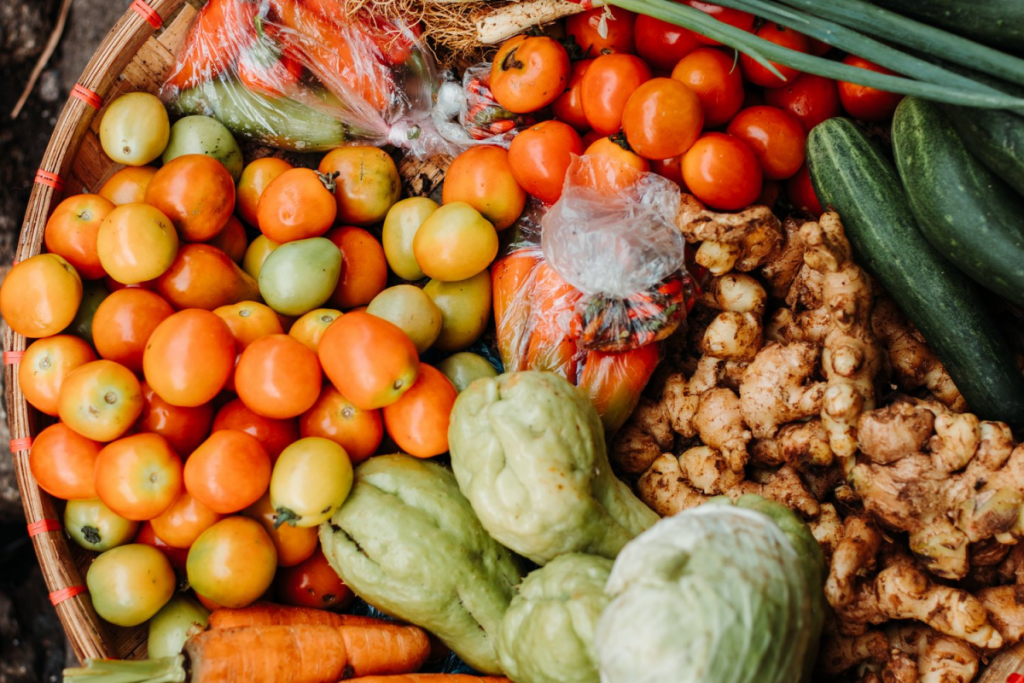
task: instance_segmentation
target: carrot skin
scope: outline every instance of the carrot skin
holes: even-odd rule
[[[322,625],[335,627],[356,626],[394,625],[394,623],[371,617],[334,613],[319,609],[294,607],[290,607],[269,603],[257,603],[248,607],[236,609],[221,608],[212,612],[208,621],[210,629],[222,629],[249,626],[294,625]]]
[[[509,679],[502,677],[480,677],[463,674],[436,674],[415,673],[410,674],[391,676],[366,676],[355,679],[351,679],[351,683],[510,683]]]

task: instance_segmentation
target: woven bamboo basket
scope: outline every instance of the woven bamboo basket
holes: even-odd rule
[[[62,111],[37,174],[14,259],[20,261],[42,252],[45,223],[54,208],[65,196],[95,191],[122,166],[106,157],[98,140],[98,128],[104,105],[123,93],[135,91],[156,92],[173,62],[173,57],[203,0],[134,0],[92,57]],[[61,526],[58,503],[38,487],[29,467],[28,455],[33,436],[53,420],[29,407],[17,381],[18,362],[27,345],[27,339],[4,326],[6,396],[12,453],[29,531],[54,606],[78,658],[143,658],[146,653],[146,628],[118,628],[99,618],[84,587],[84,574],[94,555],[69,542]],[[419,162],[404,159],[398,166],[407,195],[428,194],[441,180],[449,158]],[[1024,672],[1024,642],[993,659],[978,683],[1003,683]],[[265,149],[248,149],[250,158],[272,153]]]

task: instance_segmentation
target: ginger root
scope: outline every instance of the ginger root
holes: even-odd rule
[[[676,221],[677,226],[688,242],[700,242],[694,261],[707,268],[713,275],[722,275],[734,269],[743,272],[748,272],[767,262],[780,248],[783,240],[782,225],[768,206],[755,205],[737,213],[719,213],[707,210],[692,196],[684,194]]]
[[[740,398],[743,417],[755,438],[772,438],[783,424],[802,419],[820,412],[826,384],[812,380],[818,364],[820,350],[812,344],[800,342],[789,344],[769,344],[760,351],[746,369],[740,388]]]

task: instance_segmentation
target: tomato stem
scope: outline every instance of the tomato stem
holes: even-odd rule
[[[283,507],[275,508],[275,518],[274,527],[275,529],[279,528],[282,524],[286,523],[293,527],[296,526],[297,521],[301,519],[301,515],[299,515],[287,508]]]
[[[501,64],[502,71],[507,71],[513,69],[524,69],[525,64],[517,59],[515,57],[518,47],[514,48],[506,55]]]
[[[326,173],[317,172],[317,175],[326,189],[333,194],[336,190],[336,179],[340,174],[339,170],[331,173]]]

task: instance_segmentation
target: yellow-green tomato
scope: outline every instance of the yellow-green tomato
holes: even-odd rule
[[[300,316],[320,306],[328,300],[336,287],[342,272],[343,261],[341,252],[331,240],[319,237],[293,241],[283,244],[268,255],[260,270],[258,279],[259,290],[267,305],[283,316]]]
[[[276,571],[277,555],[273,541],[260,523],[247,517],[230,516],[207,528],[190,547],[186,563],[186,568],[189,584],[200,595],[224,607],[241,608],[253,603],[269,589]]]
[[[498,376],[498,372],[490,362],[480,355],[470,352],[460,352],[450,356],[439,363],[437,367],[454,385],[460,393],[464,390],[475,380],[483,377],[492,378]]]
[[[413,342],[418,352],[422,354],[433,345],[442,329],[442,312],[429,296],[421,288],[406,284],[391,287],[384,290],[373,299],[368,306],[367,312],[391,322],[404,331]]]
[[[351,462],[345,449],[333,441],[319,437],[307,437],[294,442],[283,450],[274,466],[270,484],[271,503],[278,520],[300,527],[313,527],[329,519],[343,504],[352,487],[353,473]]]
[[[490,316],[492,303],[492,288],[490,273],[486,270],[469,278],[458,282],[430,281],[424,288],[425,293],[431,298],[440,310],[442,315],[442,327],[440,333],[433,347],[442,351],[457,351],[467,348],[481,336],[486,328]]]
[[[426,276],[418,263],[413,252],[413,240],[419,228],[426,219],[440,207],[437,203],[427,197],[412,197],[397,202],[389,211],[384,222],[382,232],[382,243],[386,258],[391,269],[400,278],[411,281],[422,279]]]
[[[167,558],[160,550],[146,544],[129,544],[113,548],[99,555],[89,568],[86,581],[96,612],[105,620],[116,625],[127,627],[139,625],[151,618],[167,603],[174,593],[176,586],[175,574]]]
[[[468,203],[454,202],[442,206],[426,218],[416,232],[413,241],[413,250],[416,261],[427,276],[437,280],[453,282],[467,279],[483,271],[494,259],[498,250],[498,237],[493,225]]]
[[[89,550],[101,552],[129,543],[135,536],[138,529],[138,522],[125,519],[112,511],[98,498],[69,500],[66,505],[64,516],[64,524],[68,533],[77,544]]]
[[[215,158],[223,164],[237,184],[243,169],[243,154],[237,142],[226,126],[212,117],[200,115],[185,116],[175,122],[170,130],[170,137],[162,156],[162,163],[166,164],[175,158],[188,154],[201,154]]]
[[[99,136],[103,150],[113,161],[130,166],[143,166],[160,157],[168,143],[170,132],[170,123],[165,107],[158,97],[149,93],[135,92],[120,96],[109,105],[101,120]]]
[[[185,642],[190,637],[205,630],[210,612],[194,599],[178,593],[149,621],[147,651],[148,659],[154,659],[174,656],[182,652]]]
[[[244,255],[242,266],[244,271],[254,279],[258,281],[262,266],[269,254],[281,245],[273,241],[263,235],[259,235],[249,244]]]

